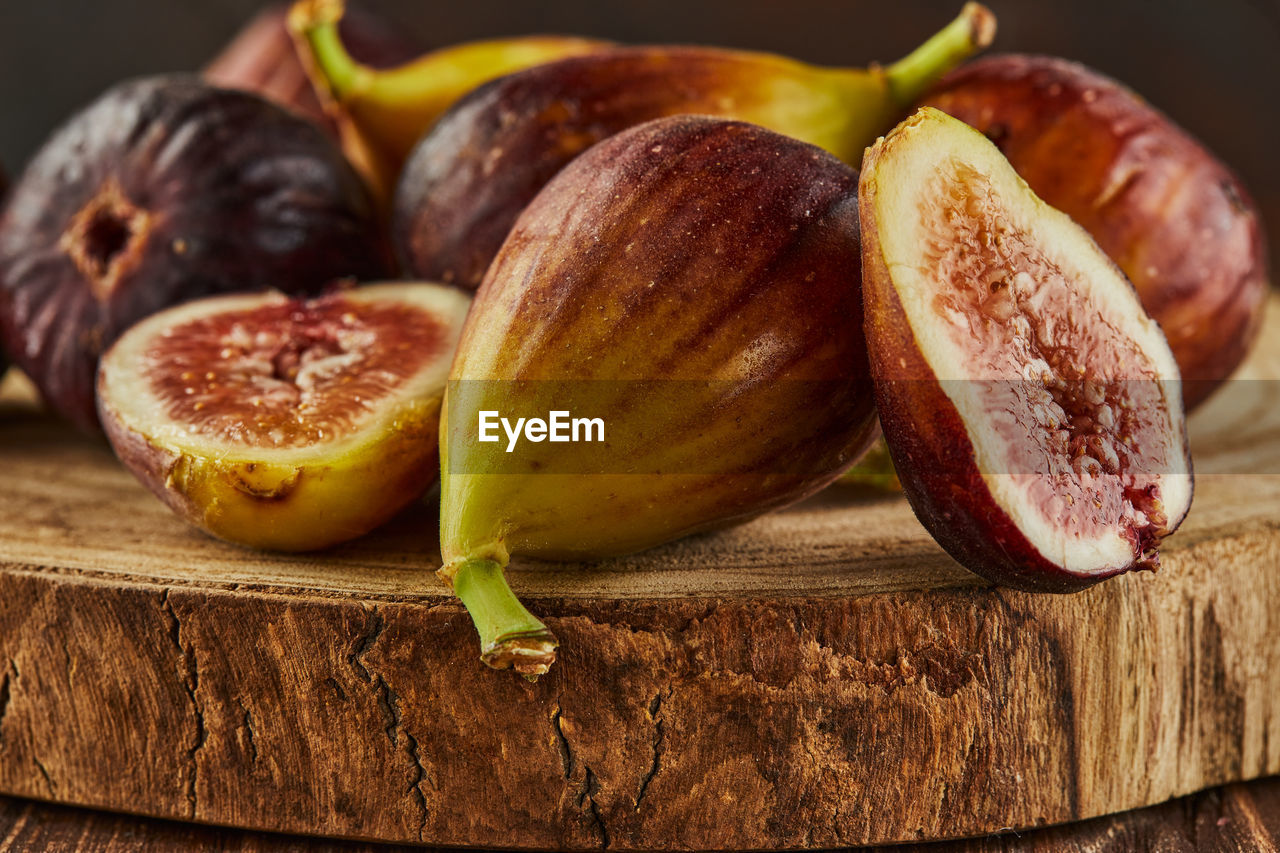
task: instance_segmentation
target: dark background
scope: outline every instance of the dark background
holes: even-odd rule
[[[1280,0],[1168,0],[1087,0],[1052,4],[1022,0],[988,0],[1001,22],[996,50],[1052,53],[1078,59],[1129,84],[1191,131],[1239,173],[1263,209],[1274,253],[1280,245]],[[819,63],[853,65],[896,59],[957,13],[962,0],[533,0],[447,0],[364,0],[363,5],[396,20],[428,47],[479,37],[534,32],[570,32],[634,42],[684,41],[772,50]],[[12,174],[65,115],[117,80],[146,72],[199,69],[261,5],[257,0],[97,0],[0,0],[0,160]]]

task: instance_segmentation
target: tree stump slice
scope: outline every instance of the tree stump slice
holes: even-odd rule
[[[1168,545],[1161,572],[1123,576],[1070,596],[1027,594],[987,585],[962,570],[930,540],[901,497],[836,486],[807,503],[731,530],[591,566],[517,564],[512,585],[563,641],[559,663],[536,684],[483,668],[467,614],[437,586],[433,506],[419,506],[370,537],[322,554],[283,557],[237,549],[192,532],[132,480],[101,443],[74,434],[38,411],[12,377],[0,408],[0,793],[145,815],[257,829],[391,842],[536,849],[788,849],[954,838],[1061,823],[1145,806],[1205,788],[1280,773],[1280,384],[1280,313],[1273,299],[1262,345],[1236,381],[1192,419],[1198,491],[1191,515]]]

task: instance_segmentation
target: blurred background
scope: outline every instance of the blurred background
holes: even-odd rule
[[[1052,4],[1027,0],[988,0],[1001,22],[995,50],[1051,53],[1077,59],[1127,83],[1193,133],[1236,170],[1261,205],[1274,254],[1280,246],[1280,0],[1080,0]],[[577,33],[633,42],[701,42],[775,51],[818,63],[852,65],[896,59],[954,16],[962,0],[636,0],[469,0],[449,3],[414,0],[365,0],[358,4],[395,21],[426,48],[481,37],[537,32]],[[64,117],[118,79],[157,71],[198,70],[263,5],[255,0],[101,0],[92,4],[80,0],[0,1],[0,161],[12,175]]]

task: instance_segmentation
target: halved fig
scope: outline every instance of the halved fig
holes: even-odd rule
[[[438,474],[438,417],[448,371],[470,298],[439,285],[397,283],[336,292],[306,302],[277,293],[214,297],[189,303],[149,317],[124,334],[102,359],[98,380],[99,415],[117,455],[138,479],[182,517],[217,537],[255,547],[283,550],[308,550],[329,546],[368,532],[424,493]]]
[[[1145,314],[1130,283],[1080,226],[1036,197],[991,142],[974,129],[934,109],[926,107],[867,151],[860,182],[865,318],[872,372],[883,431],[908,498],[919,519],[946,550],[967,568],[993,581],[1024,589],[1068,592],[1131,569],[1156,569],[1160,541],[1177,528],[1191,504],[1192,478],[1177,366],[1159,326]]]

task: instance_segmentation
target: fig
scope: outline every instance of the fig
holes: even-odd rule
[[[924,108],[867,151],[859,184],[866,331],[881,427],[906,494],[923,525],[960,564],[992,581],[1028,590],[1071,591],[1132,569],[1156,569],[1160,541],[1176,529],[1191,505],[1192,477],[1177,365],[1159,326],[1145,314],[1133,288],[1082,227],[1035,196],[986,136],[936,109]]]
[[[436,480],[439,412],[450,362],[470,299],[465,294],[439,285],[397,283],[336,291],[307,301],[277,293],[223,295],[197,300],[152,315],[125,332],[103,357],[98,378],[100,420],[117,455],[138,479],[185,520],[219,538],[259,548],[294,551],[321,548],[358,536],[381,524],[418,497]]]
[[[204,295],[272,288],[291,293],[314,292],[339,277],[374,278],[385,276],[389,261],[369,194],[335,145],[314,125],[251,93],[214,88],[194,78],[164,76],[132,80],[111,89],[61,127],[35,156],[15,186],[0,221],[0,337],[52,407],[87,431],[97,430],[93,393],[97,360],[102,351],[131,324],[161,308]]]
[[[698,531],[734,524],[803,498],[830,483],[857,459],[874,438],[874,413],[861,319],[860,268],[855,171],[813,146],[746,123],[682,115],[647,123],[603,141],[562,170],[524,211],[477,294],[453,365],[442,417],[441,574],[474,617],[485,663],[531,675],[543,673],[554,660],[556,640],[514,597],[503,574],[511,554],[554,559],[595,558],[636,551]],[[553,414],[557,411],[600,421],[599,442],[542,440],[529,429],[517,447],[484,439],[484,419]]]
[[[1123,85],[1081,65],[1052,57],[1012,55],[991,58],[962,68],[944,80],[924,101],[970,124],[992,138],[1017,171],[1040,197],[1080,223],[1132,281],[1146,310],[1160,323],[1179,364],[1188,409],[1200,403],[1240,364],[1259,331],[1269,277],[1265,241],[1257,210],[1238,178],[1184,130]]]
[[[287,25],[288,3],[267,6],[250,20],[203,70],[202,78],[214,85],[254,92],[321,124],[336,138],[339,132],[337,124],[328,116],[315,90]],[[398,65],[418,55],[421,49],[400,30],[362,7],[353,6],[339,23],[341,38],[356,59],[376,68]]]
[[[404,161],[417,140],[454,101],[478,85],[511,72],[559,58],[596,51],[610,43],[599,40],[567,36],[531,36],[473,42],[435,50],[394,68],[380,69],[360,62],[339,27],[345,20],[344,0],[297,0],[290,12],[288,23],[313,84],[334,121],[338,124],[346,153],[357,164],[379,198],[388,201]]]
[[[995,17],[981,5],[969,3],[956,20],[908,56],[886,68],[850,69],[820,68],[776,55],[704,47],[664,46],[615,49],[547,64],[494,81],[459,102],[412,153],[398,184],[392,215],[393,241],[402,266],[414,275],[475,289],[520,212],[548,180],[585,148],[623,129],[651,119],[679,114],[708,114],[751,122],[823,147],[856,168],[866,146],[895,123],[903,111],[945,72],[993,39]]]

